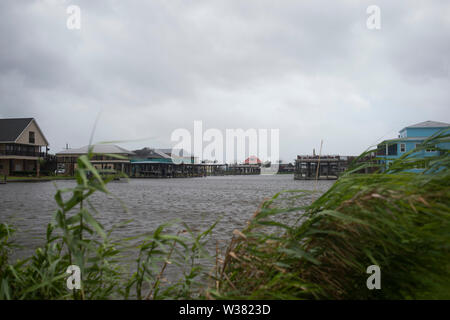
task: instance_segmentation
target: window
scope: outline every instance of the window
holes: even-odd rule
[[[400,152],[402,152],[402,153],[406,151],[406,144],[405,143],[401,143],[400,146]]]
[[[29,143],[33,143],[34,145],[35,141],[35,133],[32,131],[30,131],[29,134]]]
[[[388,146],[388,155],[397,155],[397,144],[392,144]]]

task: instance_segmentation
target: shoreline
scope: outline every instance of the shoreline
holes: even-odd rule
[[[31,183],[45,182],[56,181],[62,181],[75,180],[75,177],[53,177],[37,178],[33,177],[25,178],[17,178],[17,177],[12,179],[8,178],[5,183],[4,180],[0,180],[0,184],[16,183],[22,182]],[[179,179],[190,178],[200,178],[207,177],[220,176],[218,175],[211,175],[209,176],[202,176],[170,177],[127,177],[127,179],[176,179],[181,178]],[[221,176],[258,176],[254,174],[249,175],[220,175]],[[282,175],[293,175],[293,173],[278,173],[273,176]],[[258,175],[264,175],[263,173]]]
[[[75,180],[75,177],[59,178],[45,177],[47,178],[33,178],[31,177],[29,178],[10,179],[12,180],[8,179],[7,178],[6,183],[3,179],[0,183],[1,184],[15,183],[22,182],[32,183],[43,182],[66,180]]]

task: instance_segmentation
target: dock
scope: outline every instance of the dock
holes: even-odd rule
[[[341,174],[347,170],[357,157],[353,156],[327,155],[323,156],[312,155],[299,155],[295,162],[294,179],[299,180],[337,180]],[[360,159],[359,158],[358,163],[373,161],[375,155],[371,155]],[[357,173],[370,173],[375,171],[377,167],[366,167]]]
[[[339,156],[297,156],[295,163],[294,179],[299,180],[336,180],[342,172],[344,172],[348,165],[348,160]]]
[[[131,163],[130,176],[132,178],[176,178],[199,177],[213,176],[236,175],[251,175],[260,174],[260,166],[256,165],[239,165],[217,164],[200,164],[186,163],[176,164],[168,162],[152,161],[134,161]]]

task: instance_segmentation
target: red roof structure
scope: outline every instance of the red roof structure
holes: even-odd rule
[[[251,156],[245,160],[244,163],[245,164],[260,164],[262,163],[260,159],[258,157],[254,156]]]

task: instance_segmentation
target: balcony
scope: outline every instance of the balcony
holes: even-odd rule
[[[37,157],[41,157],[41,158],[45,157],[45,153],[43,152],[30,151],[18,150],[0,150],[0,156],[18,156]]]
[[[389,144],[388,146],[387,155],[390,156],[397,156],[397,144]],[[386,156],[386,144],[384,144],[378,146],[376,153],[377,156]]]

